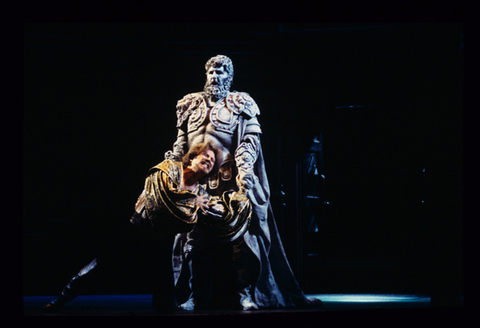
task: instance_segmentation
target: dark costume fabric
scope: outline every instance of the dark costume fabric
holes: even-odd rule
[[[288,263],[276,225],[270,202],[270,191],[261,146],[258,141],[258,156],[254,164],[253,169],[255,176],[253,188],[247,191],[247,195],[253,210],[250,226],[243,236],[233,243],[233,252],[229,256],[233,256],[234,261],[239,259],[242,268],[237,267],[237,274],[240,270],[246,281],[247,289],[258,306],[264,308],[271,308],[300,306],[306,306],[310,303],[299,286]],[[231,156],[252,134],[260,136],[261,130],[256,117],[260,112],[254,101],[247,93],[229,92],[226,97],[218,101],[211,110],[209,119],[218,131],[225,131],[231,134],[232,143],[230,149]],[[177,111],[179,135],[174,145],[173,152],[166,152],[166,158],[173,156],[180,157],[191,146],[190,133],[194,135],[202,122],[208,117],[203,93],[195,93],[186,96],[178,102]],[[207,185],[207,193],[213,194],[233,188],[238,189],[235,183],[235,176],[238,171],[234,161],[223,163],[219,178],[211,180]],[[207,245],[211,242],[195,230],[190,234],[190,238],[197,248]],[[255,265],[244,258],[249,249],[256,259]],[[228,179],[229,175],[234,177],[222,186],[217,185]],[[215,252],[221,245],[209,246]],[[242,283],[243,277],[239,274],[237,283]],[[223,179],[222,168],[226,174],[227,178]],[[212,280],[212,275],[202,280]],[[186,240],[184,236],[176,240]],[[197,278],[193,271],[193,280]],[[196,262],[204,262],[203,258]]]
[[[252,222],[249,229],[243,237],[246,243],[255,255],[260,260],[260,268],[257,281],[254,290],[254,300],[256,304],[262,307],[281,307],[306,306],[309,302],[300,287],[292,271],[286,256],[276,224],[272,208],[270,202],[270,192],[261,145],[259,155],[254,165],[254,172],[257,178],[253,188],[247,192],[247,196],[252,203],[253,207]],[[244,125],[244,121],[241,120],[236,132],[238,136],[236,140],[243,140]]]

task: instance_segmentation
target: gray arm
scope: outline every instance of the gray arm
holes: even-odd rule
[[[260,142],[258,134],[246,134],[240,144],[237,148],[235,152],[235,159],[238,170],[237,180],[237,184],[241,190],[245,191],[251,189],[257,178],[254,173],[254,165],[258,157],[259,153]]]
[[[178,129],[177,139],[174,143],[172,149],[172,150],[167,151],[165,154],[165,159],[167,159],[177,161],[181,161],[185,153],[185,149],[187,148],[187,134],[182,129]]]

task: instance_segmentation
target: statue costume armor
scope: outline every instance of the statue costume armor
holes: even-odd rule
[[[251,221],[247,231],[235,240],[231,240],[234,249],[233,256],[236,258],[252,254],[256,260],[240,261],[244,267],[236,267],[236,271],[245,273],[245,280],[239,272],[239,281],[246,280],[239,284],[243,289],[238,291],[242,300],[250,297],[257,306],[263,308],[272,308],[313,305],[314,301],[306,298],[294,276],[287,259],[276,225],[269,199],[270,193],[260,141],[262,131],[257,117],[261,113],[254,100],[246,92],[227,92],[214,103],[204,91],[187,95],[177,103],[177,124],[178,134],[172,150],[165,153],[165,158],[178,159],[193,145],[199,142],[210,141],[224,152],[219,173],[209,179],[206,187],[209,195],[219,195],[228,190],[237,190],[244,188],[253,210]],[[198,226],[190,233],[177,235],[175,244],[193,241],[189,251],[202,246],[203,237],[194,235]],[[175,246],[174,258],[182,258],[178,252],[182,248]],[[191,269],[195,264],[195,259],[189,263]],[[195,274],[193,274],[190,281],[195,280]],[[220,57],[228,58],[220,55],[210,60]],[[197,237],[201,242],[195,243]],[[322,302],[317,300],[316,305]],[[193,292],[193,298],[197,298]]]

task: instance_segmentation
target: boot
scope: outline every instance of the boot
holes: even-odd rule
[[[250,310],[257,310],[259,309],[258,305],[254,302],[250,294],[249,289],[251,288],[246,288],[239,293],[240,297],[240,303],[242,307],[242,309],[247,311]]]
[[[81,292],[82,287],[81,284],[84,279],[86,274],[90,272],[94,268],[97,266],[96,258],[83,268],[72,278],[70,280],[59,295],[48,303],[43,309],[45,313],[56,313],[60,311],[66,303],[77,297]]]

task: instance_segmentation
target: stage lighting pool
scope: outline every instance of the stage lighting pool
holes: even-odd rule
[[[413,295],[371,294],[315,294],[313,295],[307,295],[310,297],[314,297],[319,299],[325,302],[346,302],[369,303],[397,303],[406,302],[410,303],[415,302],[431,302],[430,297],[425,296]]]

